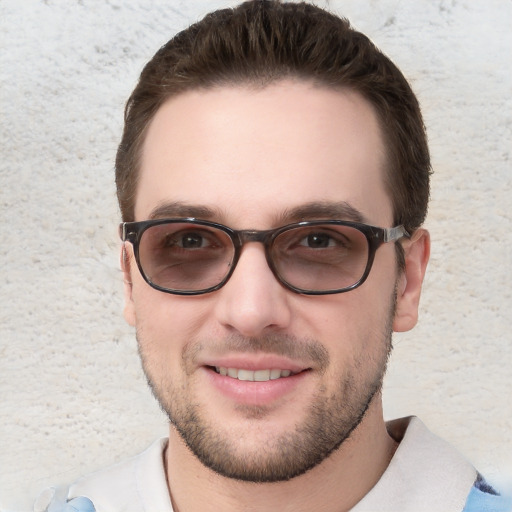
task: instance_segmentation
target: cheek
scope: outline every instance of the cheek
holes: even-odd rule
[[[338,295],[317,296],[296,310],[296,318],[309,333],[319,339],[325,338],[342,340],[351,334],[368,331],[381,326],[389,316],[389,312],[392,305],[393,292],[394,286],[388,283],[386,287],[379,290],[374,288],[370,291],[365,282],[360,288]]]
[[[201,297],[185,297],[164,293],[152,288],[141,280],[134,280],[132,298],[136,319],[136,329],[141,342],[148,346],[158,347],[174,351],[181,350],[186,344],[195,339],[208,321],[209,301],[201,301]]]
[[[297,314],[297,318],[301,318],[301,329],[310,336],[320,341],[327,349],[331,356],[333,364],[341,368],[350,361],[354,364],[362,358],[387,350],[387,343],[391,331],[394,297],[394,283],[388,281],[379,288],[368,286],[368,282],[363,284],[360,288],[340,295],[314,297],[312,301]]]

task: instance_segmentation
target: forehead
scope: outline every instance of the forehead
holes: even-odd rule
[[[242,86],[228,86],[186,92],[167,101],[159,110],[149,125],[142,151],[140,173],[135,205],[136,220],[148,219],[157,207],[170,203],[203,206],[215,212],[215,220],[228,223],[234,227],[266,228],[287,211],[312,203],[345,203],[359,211],[367,222],[384,225],[392,221],[391,202],[384,185],[385,151],[378,121],[372,106],[357,93],[347,90],[334,90],[299,81],[283,81],[258,89]]]

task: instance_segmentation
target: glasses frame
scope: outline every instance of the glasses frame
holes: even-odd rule
[[[119,225],[119,234],[122,241],[132,243],[135,259],[139,270],[143,278],[149,286],[160,291],[177,295],[199,295],[213,292],[223,287],[231,277],[240,258],[242,249],[245,244],[251,242],[258,242],[264,245],[266,260],[269,267],[276,278],[284,287],[298,294],[311,295],[327,295],[347,292],[361,286],[366,280],[372,267],[377,249],[383,244],[398,241],[403,238],[410,238],[410,234],[405,229],[403,225],[387,228],[383,228],[357,222],[337,220],[315,220],[293,223],[273,229],[265,230],[235,230],[219,223],[188,217],[190,218],[172,218],[130,222],[124,222]],[[230,270],[221,282],[212,287],[198,290],[175,290],[162,287],[152,282],[145,273],[139,258],[139,244],[145,231],[154,226],[175,223],[187,223],[214,228],[222,231],[227,234],[233,243],[234,253]],[[362,276],[357,282],[350,286],[338,289],[315,291],[317,290],[307,290],[295,287],[282,278],[275,266],[271,256],[271,250],[274,240],[281,234],[292,229],[320,225],[332,225],[345,226],[357,229],[364,234],[368,242],[368,257],[366,266]]]

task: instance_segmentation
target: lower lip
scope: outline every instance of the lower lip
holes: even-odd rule
[[[240,404],[253,405],[267,405],[293,392],[306,377],[310,373],[307,370],[291,376],[262,382],[244,381],[221,375],[209,368],[204,368],[212,384],[226,397]]]

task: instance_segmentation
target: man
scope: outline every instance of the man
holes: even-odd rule
[[[509,506],[455,450],[431,434],[416,417],[384,423],[381,392],[393,331],[407,331],[416,324],[421,287],[429,256],[429,234],[422,227],[428,204],[430,164],[426,137],[417,100],[400,71],[361,34],[352,30],[347,22],[310,5],[257,0],[214,13],[173,38],[149,62],[127,104],[124,132],[116,160],[116,181],[123,220],[121,264],[125,280],[125,319],[136,329],[142,363],[149,384],[170,422],[169,436],[132,460],[80,480],[61,496],[58,492],[47,510],[205,511],[209,510],[436,511],[505,510]]]

